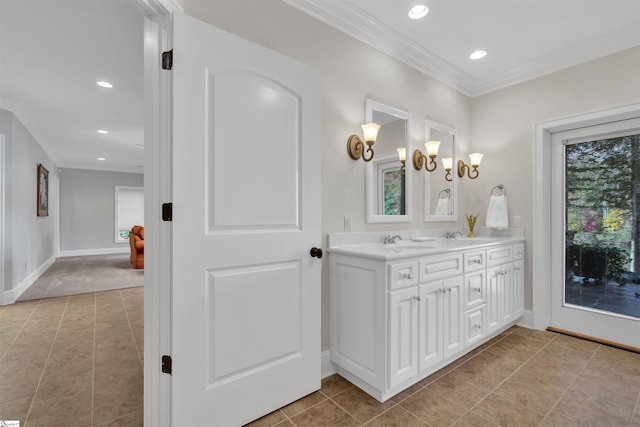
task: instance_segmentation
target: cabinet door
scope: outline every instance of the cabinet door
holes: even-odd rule
[[[502,293],[500,288],[502,283],[501,276],[501,267],[493,267],[488,269],[487,270],[487,290],[486,294],[487,300],[487,333],[491,333],[495,331],[500,327],[501,317],[501,302],[500,298]]]
[[[514,297],[514,319],[520,318],[524,313],[524,260],[518,260],[513,263],[513,273],[511,278],[512,282]]]
[[[420,298],[419,303],[419,327],[418,325],[419,343],[419,371],[421,372],[429,368],[435,364],[443,360],[444,355],[443,346],[443,289],[442,280],[434,283],[426,284],[420,286],[419,291]]]
[[[486,288],[485,284],[486,280],[486,274],[484,270],[482,271],[478,271],[474,273],[469,273],[465,275],[464,296],[464,310],[468,310],[484,303],[486,299],[485,292],[486,294]]]
[[[389,336],[389,387],[393,387],[404,381],[409,379],[418,373],[418,366],[417,359],[418,349],[417,345],[418,339],[418,287],[413,287],[402,290],[389,292]]]
[[[514,321],[514,297],[513,282],[512,278],[513,274],[513,265],[509,263],[501,266],[501,280],[502,282],[500,287],[502,291],[501,302],[502,306],[501,313],[501,326],[503,326]]]
[[[463,350],[464,348],[464,331],[462,319],[463,313],[463,286],[464,278],[461,276],[443,280],[443,306],[444,304],[443,312],[444,320],[443,324],[444,332],[443,336],[444,342],[444,357],[447,358]]]

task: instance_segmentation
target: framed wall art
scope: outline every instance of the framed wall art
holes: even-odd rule
[[[42,164],[38,164],[37,171],[37,216],[48,216],[48,188],[49,178],[48,176],[49,172]]]

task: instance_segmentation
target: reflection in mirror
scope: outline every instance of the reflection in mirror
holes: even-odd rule
[[[405,161],[406,153],[411,151],[409,136],[409,113],[405,110],[401,109],[367,98],[365,102],[365,122],[374,122],[381,125],[375,144],[375,158],[365,166],[366,178],[366,219],[368,223],[397,222],[410,222],[410,197],[405,197],[411,192],[410,174],[405,173]]]
[[[455,129],[430,120],[425,120],[425,139],[428,141],[441,141],[438,156],[440,163],[435,171],[430,173],[424,173],[424,183],[425,193],[424,220],[427,222],[444,221],[455,221],[457,218],[456,212],[457,178],[455,171],[452,171],[452,167],[455,163]]]

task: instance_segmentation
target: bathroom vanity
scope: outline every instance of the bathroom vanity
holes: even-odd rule
[[[334,239],[330,235],[330,337],[331,359],[338,373],[378,400],[382,402],[452,362],[514,324],[524,313],[524,239],[520,237],[482,238],[459,238],[424,237],[411,239],[407,236],[393,244],[384,244],[378,241],[350,244],[342,236]]]

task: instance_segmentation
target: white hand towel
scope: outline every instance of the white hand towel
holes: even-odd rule
[[[491,195],[489,205],[486,216],[486,227],[490,228],[503,229],[508,228],[508,207],[505,195],[501,195],[497,196]]]
[[[435,209],[434,215],[449,215],[450,213],[450,199],[448,198],[439,198]]]

